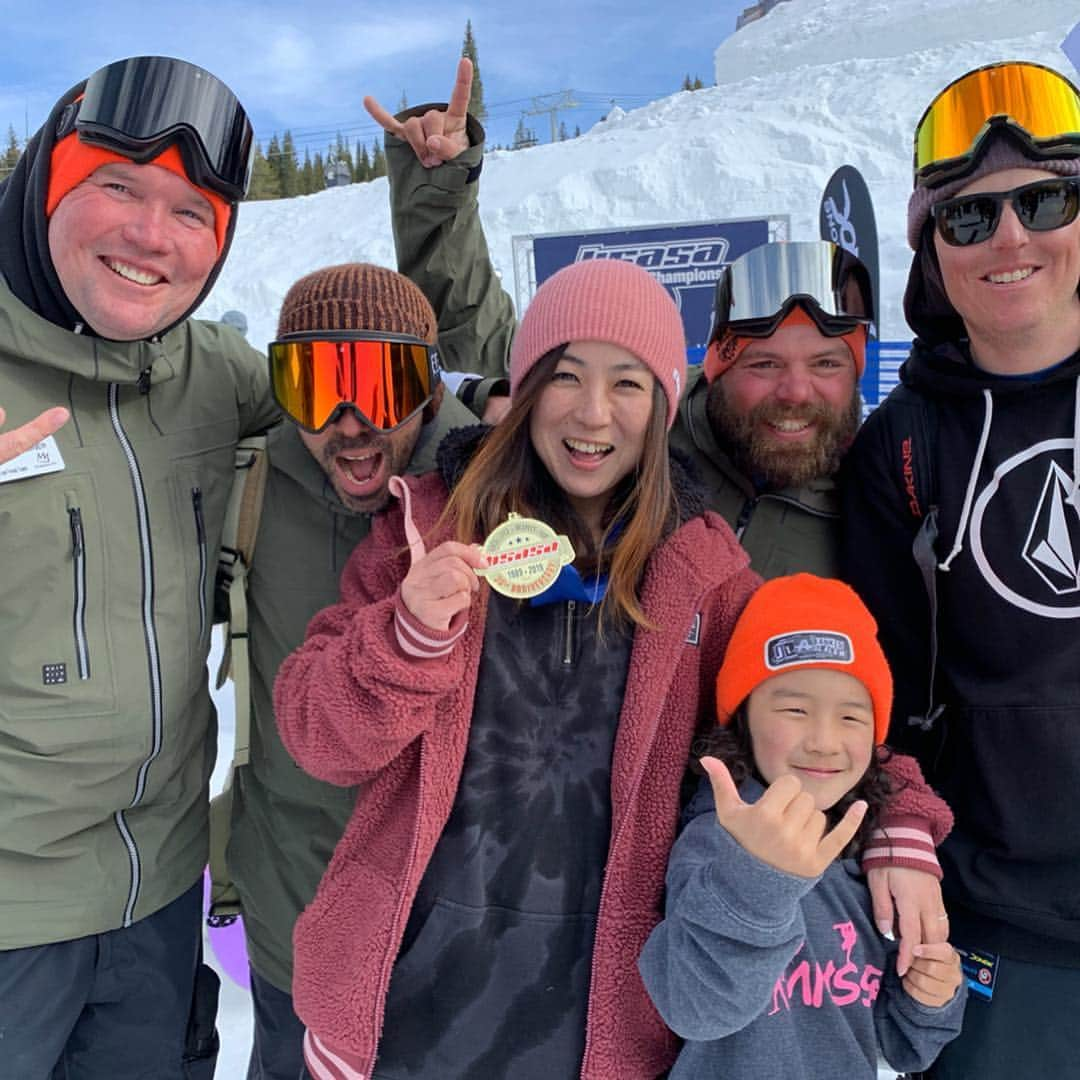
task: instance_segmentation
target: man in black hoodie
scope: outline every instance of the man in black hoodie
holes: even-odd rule
[[[916,137],[916,186],[909,205],[908,238],[915,252],[904,306],[918,339],[901,372],[902,384],[866,422],[846,459],[844,569],[877,618],[898,689],[889,741],[915,754],[957,815],[955,828],[940,850],[953,942],[966,950],[971,987],[962,1035],[944,1051],[931,1075],[946,1080],[1076,1076],[1075,1011],[1080,991],[1080,663],[1080,261],[1080,92],[1057,73],[1033,64],[1009,63],[971,71],[944,90],[928,108]]]

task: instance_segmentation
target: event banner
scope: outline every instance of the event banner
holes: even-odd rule
[[[633,262],[648,270],[671,293],[682,315],[691,359],[697,359],[707,344],[715,286],[723,267],[754,247],[773,240],[787,239],[787,216],[768,217],[703,223],[659,225],[618,230],[516,237],[515,244],[531,243],[532,258],[526,295],[530,297],[538,285],[565,265],[595,259],[618,259]],[[521,266],[516,258],[515,265],[519,267],[519,306],[521,295]]]

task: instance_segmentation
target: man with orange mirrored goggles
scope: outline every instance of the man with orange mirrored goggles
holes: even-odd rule
[[[436,349],[420,338],[386,333],[352,332],[295,333],[268,346],[271,382],[275,399],[285,413],[305,430],[318,434],[338,419],[346,409],[352,409],[368,426],[385,433],[399,428],[431,401],[440,380],[440,366]]]

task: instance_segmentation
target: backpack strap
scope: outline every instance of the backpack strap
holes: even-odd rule
[[[249,761],[250,723],[250,665],[248,643],[247,579],[252,563],[268,473],[266,436],[244,438],[235,449],[233,482],[227,505],[215,583],[215,619],[226,623],[224,651],[215,682],[219,690],[231,675],[234,684],[235,730],[234,754],[222,792],[210,802],[210,849],[209,862],[211,890],[207,923],[214,927],[229,926],[241,913],[240,898],[228,872],[226,854],[231,827],[234,772]]]
[[[938,560],[936,546],[939,534],[938,520],[937,451],[938,421],[936,405],[901,383],[889,395],[889,407],[883,411],[887,432],[887,445],[899,449],[899,471],[898,482],[904,493],[911,516],[919,523],[912,544],[912,554],[923,581],[929,608],[929,661],[926,708],[923,714],[907,717],[908,724],[928,733],[945,706],[934,702],[938,649],[938,599],[937,580]]]
[[[232,677],[235,690],[235,744],[232,764],[234,768],[248,763],[250,728],[250,662],[248,646],[247,578],[252,564],[265,491],[269,462],[264,434],[247,438],[237,445],[234,461],[235,474],[228,502],[216,577],[217,614],[224,614],[227,622],[224,651],[216,679],[216,688],[220,689],[228,677]]]

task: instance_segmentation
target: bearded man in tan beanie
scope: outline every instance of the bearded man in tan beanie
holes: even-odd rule
[[[274,395],[289,419],[268,436],[270,467],[248,588],[251,677],[250,761],[235,772],[228,868],[243,904],[255,1021],[249,1078],[295,1080],[301,1070],[303,1027],[292,1012],[292,925],[314,893],[355,802],[355,791],[320,782],[298,769],[278,739],[272,703],[273,681],[282,660],[303,641],[306,624],[315,613],[338,599],[338,579],[345,560],[389,501],[388,482],[391,475],[432,470],[435,450],[446,431],[476,419],[452,394],[445,395],[435,349],[437,318],[420,290],[400,274],[364,263],[322,269],[295,282],[282,302],[277,339],[269,348]]]

